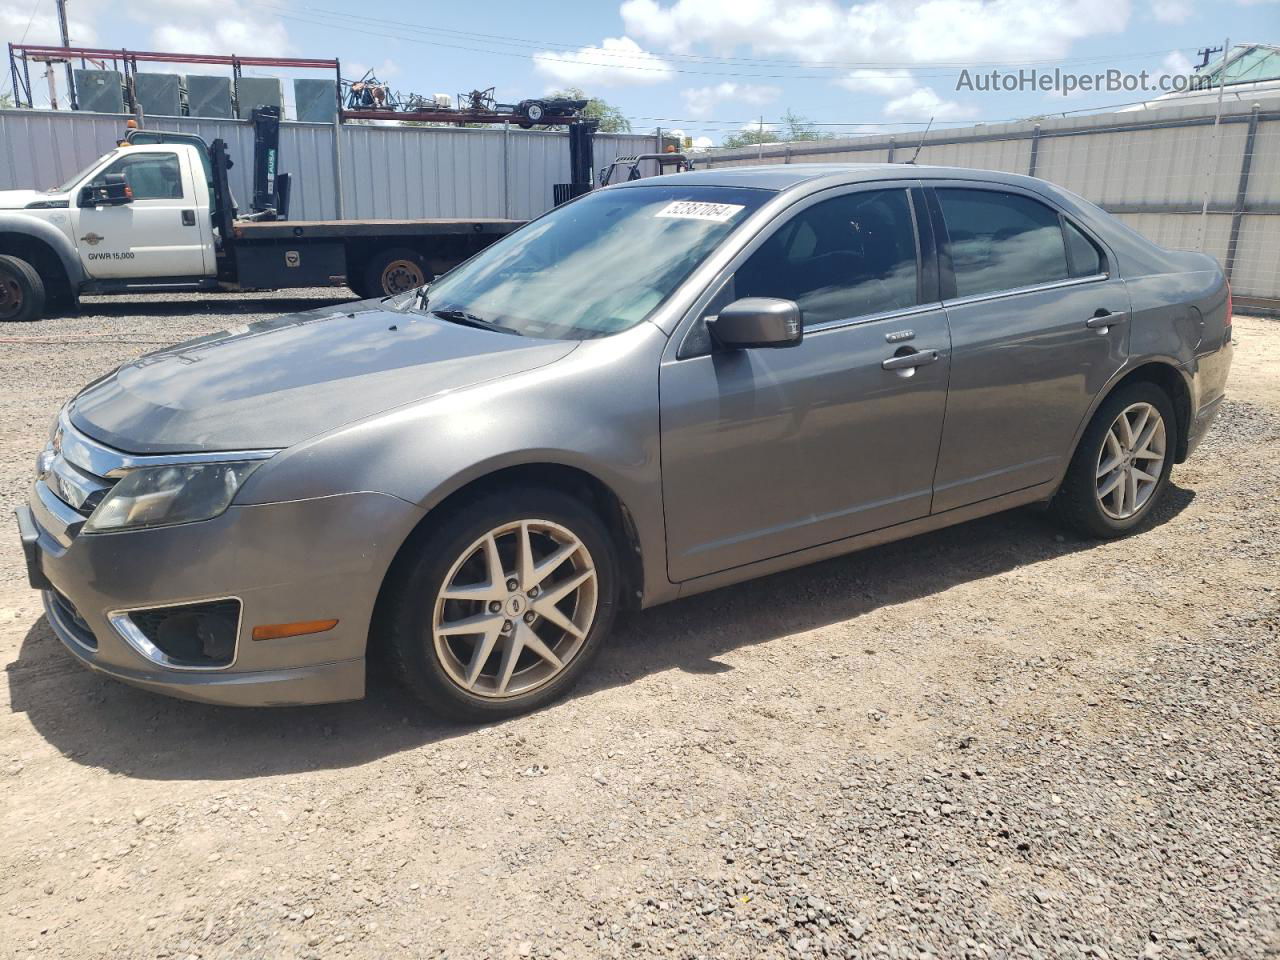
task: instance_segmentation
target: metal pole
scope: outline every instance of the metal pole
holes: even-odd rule
[[[1260,104],[1255,103],[1251,111],[1238,180],[1237,192],[1232,214],[1229,238],[1224,269],[1226,277],[1230,281],[1236,261],[1250,178],[1252,158],[1255,149],[1260,109]]]
[[[339,220],[344,219],[343,178],[342,173],[342,161],[340,137],[342,126],[342,112],[341,71],[340,62],[335,61],[335,74],[337,82],[337,110],[334,121],[332,134],[333,140],[334,184],[335,196],[335,218]]]
[[[1221,121],[1223,95],[1225,86],[1226,66],[1230,52],[1230,41],[1228,37],[1224,42],[1222,64],[1216,110],[1212,133],[1210,159],[1202,201],[1199,229],[1199,246],[1201,253],[1205,250],[1207,235],[1207,216],[1217,159],[1218,134]]]
[[[14,106],[18,108],[22,106],[20,91],[20,86],[18,70],[12,43],[9,43],[8,46],[10,70],[12,75]]]
[[[503,122],[503,218],[511,219],[510,206],[510,185],[509,181],[510,161],[509,157],[510,147],[510,122]],[[571,170],[571,181],[574,175]]]
[[[70,47],[70,42],[66,9],[66,0],[56,0],[56,5],[62,45],[65,48]],[[66,62],[66,72],[70,105],[73,110],[79,109],[74,83],[72,61],[68,58]]]
[[[54,110],[58,109],[57,100],[56,80],[54,74],[54,60],[45,60],[46,70],[45,77],[47,81],[50,101],[50,109]]]
[[[763,155],[764,118],[762,114],[759,120],[758,154],[758,160],[762,162]]]

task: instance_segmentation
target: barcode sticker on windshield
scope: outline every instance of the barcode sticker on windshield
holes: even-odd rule
[[[655,218],[687,219],[720,222],[726,222],[743,209],[744,205],[690,201],[673,201],[655,214]]]

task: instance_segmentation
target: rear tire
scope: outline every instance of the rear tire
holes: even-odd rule
[[[1086,538],[1109,539],[1130,534],[1148,525],[1167,488],[1174,458],[1178,425],[1170,397],[1159,387],[1149,382],[1138,382],[1117,390],[1102,403],[1085,431],[1052,506],[1060,521]]]
[[[10,255],[0,255],[0,322],[29,322],[41,319],[44,314],[46,303],[46,292],[44,282],[33,266],[24,260]]]
[[[367,299],[389,296],[415,289],[433,278],[423,255],[409,248],[391,248],[375,252],[364,267],[359,286],[355,289],[359,295]]]
[[[379,617],[391,666],[408,689],[430,709],[455,721],[490,722],[539,708],[562,696],[577,682],[602,645],[615,620],[618,591],[618,567],[614,546],[603,522],[579,501],[549,487],[489,492],[456,508],[410,545],[412,552],[393,572]],[[528,544],[527,560],[521,561],[522,544]]]

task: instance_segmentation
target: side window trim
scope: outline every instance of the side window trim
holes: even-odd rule
[[[912,224],[917,256],[917,292],[921,296],[920,282],[928,260],[920,230],[920,219],[915,212],[912,191],[921,188],[920,180],[892,179],[836,186],[803,197],[777,215],[776,222],[763,228],[706,287],[686,313],[670,341],[678,343],[674,356],[677,361],[705,356],[712,352],[706,348],[706,338],[700,334],[707,308],[721,292],[725,285],[759,248],[806,210],[820,203],[843,196],[869,192],[898,189],[906,193],[908,206],[912,209]],[[941,298],[899,309],[832,320],[805,326],[806,333],[840,328],[937,309],[941,304]]]
[[[139,162],[145,162],[148,158],[158,161],[172,161],[178,173],[178,185],[182,192],[181,197],[143,197],[135,198],[135,202],[145,203],[158,201],[169,202],[187,201],[188,185],[181,162],[177,154],[173,152],[153,152],[132,154],[126,153],[110,163],[95,174],[94,178],[105,176],[117,165],[129,166]]]
[[[1088,229],[1062,211],[1058,210],[1060,225],[1063,232],[1069,271],[1074,278],[1076,269],[1070,243],[1066,242],[1066,232],[1069,227],[1074,229],[1086,239],[1095,249],[1098,254],[1101,267],[1100,275],[1110,275],[1111,271],[1109,255],[1106,249]]]
[[[931,215],[923,188],[913,185],[907,192],[912,213],[917,251],[917,300],[919,304],[934,303],[940,301],[938,255]]]
[[[1024,294],[1057,289],[1110,280],[1110,275],[1106,273],[1098,273],[1090,276],[1053,281],[962,297],[943,298],[943,306],[956,306],[1001,299]]]
[[[945,301],[956,296],[957,290],[953,264],[950,253],[950,237],[935,188],[931,185],[927,185],[923,188],[926,198],[931,229],[935,242],[936,259],[938,274],[938,285],[937,294],[940,301]]]
[[[938,224],[944,239],[940,246],[947,263],[950,286],[943,291],[943,302],[952,304],[976,302],[1044,289],[1051,289],[1105,277],[1105,273],[1090,277],[1078,278],[1071,277],[1071,256],[1062,222],[1064,213],[1046,198],[1012,185],[956,180],[953,184],[945,181],[929,185]],[[950,255],[950,236],[941,207],[941,202],[936,193],[940,188],[997,194],[1012,194],[1040,204],[1056,216],[1059,227],[1059,238],[1063,247],[1064,262],[1069,276],[1061,280],[1053,280],[959,297],[955,278],[954,265]],[[1091,240],[1093,235],[1085,233]]]
[[[997,299],[1043,290],[1110,280],[1114,275],[1113,257],[1107,244],[1077,219],[1067,214],[1050,199],[1035,192],[1014,184],[993,184],[986,181],[957,179],[923,181],[922,188],[926,196],[935,236],[938,240],[936,246],[939,277],[939,299],[945,305],[957,305]],[[1099,273],[1082,277],[1070,277],[1061,281],[1053,281],[959,298],[949,251],[949,236],[936,191],[950,187],[957,189],[984,190],[999,193],[1003,192],[1017,194],[1040,203],[1056,213],[1061,222],[1070,223],[1094,244],[1101,255],[1103,270]],[[1064,248],[1071,268],[1070,249],[1063,229]]]

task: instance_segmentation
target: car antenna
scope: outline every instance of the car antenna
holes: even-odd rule
[[[931,116],[929,122],[924,130],[912,156],[906,163],[911,165],[915,164],[923,146],[925,138],[931,128],[934,117]]]

